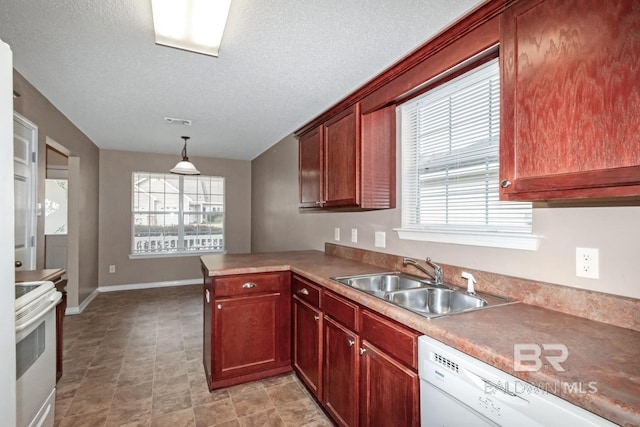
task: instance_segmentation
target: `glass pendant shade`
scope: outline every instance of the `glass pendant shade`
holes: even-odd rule
[[[184,146],[182,152],[182,160],[178,162],[174,168],[170,170],[171,173],[183,175],[200,175],[200,171],[189,161],[187,154],[187,140],[191,137],[183,136],[184,142]]]

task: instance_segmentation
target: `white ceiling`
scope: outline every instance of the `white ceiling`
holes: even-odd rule
[[[178,154],[181,148],[181,135],[190,135],[189,155],[250,160],[337,102],[478,4],[476,0],[233,0],[219,55],[215,58],[155,45],[150,0],[0,0],[0,38],[11,46],[14,56],[14,67],[100,148]],[[193,120],[192,127],[164,124],[166,116]]]

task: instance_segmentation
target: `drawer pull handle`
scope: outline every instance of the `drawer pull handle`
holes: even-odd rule
[[[347,339],[348,345],[349,347],[353,347],[355,343],[355,340]]]
[[[360,348],[359,351],[360,356],[362,356],[366,351],[366,349],[362,348]]]
[[[309,295],[309,291],[305,288],[303,288],[299,290],[299,293],[303,295]]]
[[[314,315],[314,319],[315,321],[319,321],[320,317],[318,315]]]
[[[252,282],[247,282],[242,285],[242,288],[248,289],[257,287],[256,283]]]

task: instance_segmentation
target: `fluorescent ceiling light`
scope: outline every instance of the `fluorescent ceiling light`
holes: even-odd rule
[[[217,57],[230,6],[232,0],[151,0],[155,34],[156,44],[164,45]]]

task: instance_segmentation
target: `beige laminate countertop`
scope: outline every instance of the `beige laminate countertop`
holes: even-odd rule
[[[440,341],[521,379],[539,386],[573,403],[621,425],[640,425],[640,332],[593,321],[522,303],[499,306],[451,316],[428,319],[332,280],[331,277],[387,271],[375,266],[325,254],[319,251],[293,251],[289,252],[232,255],[209,255],[201,257],[202,264],[209,276],[216,276],[290,270],[324,286],[329,289]],[[547,367],[535,372],[514,372],[514,343],[565,344],[570,356],[562,364],[564,372]]]

